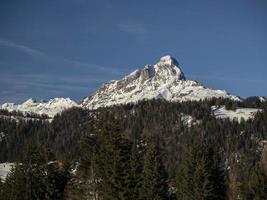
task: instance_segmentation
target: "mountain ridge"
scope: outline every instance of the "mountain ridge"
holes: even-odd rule
[[[23,104],[5,103],[1,105],[0,104],[0,109],[2,109],[10,111],[10,112],[15,111],[19,111],[23,113],[24,114],[35,114],[42,115],[44,114],[51,118],[53,118],[56,114],[60,113],[65,110],[73,107],[78,106],[77,103],[69,98],[54,98],[47,101],[37,101],[32,98],[31,98],[22,103]]]
[[[52,118],[58,113],[61,113],[62,111],[72,107],[81,107],[87,109],[96,109],[100,107],[105,107],[122,104],[133,103],[144,100],[155,99],[161,99],[172,102],[196,101],[213,98],[227,98],[238,101],[242,100],[241,98],[231,95],[224,90],[214,89],[209,88],[194,80],[188,80],[181,68],[178,61],[173,57],[169,55],[160,58],[159,61],[154,64],[145,65],[143,68],[137,69],[125,76],[119,80],[111,80],[104,84],[93,94],[85,98],[78,104],[69,98],[56,98],[45,101],[38,102],[31,98],[21,104],[8,103],[0,104],[0,109],[5,109],[9,111],[20,111],[24,113],[45,114]],[[258,97],[262,101],[267,99],[264,97]]]
[[[217,90],[208,88],[196,81],[191,80],[187,80],[176,59],[168,55],[160,58],[156,64],[152,65],[145,65],[143,69],[138,69],[122,78],[121,80],[113,80],[106,83],[92,95],[87,97],[82,101],[81,106],[89,109],[93,109],[120,104],[133,103],[147,99],[164,99],[171,102],[182,101],[202,100],[208,98],[217,97],[228,98],[236,100],[240,100],[240,98],[229,94],[224,90]]]

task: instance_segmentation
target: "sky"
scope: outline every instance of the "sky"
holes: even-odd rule
[[[85,97],[92,94],[104,83],[112,79],[118,79],[138,68],[142,68],[146,64],[155,64],[163,55],[171,55],[177,59],[187,78],[196,80],[211,88],[225,89],[229,93],[243,97],[252,96],[267,96],[267,0],[261,0],[137,0],[133,1],[125,0],[0,0],[0,103],[9,102],[20,103],[31,97],[38,100],[56,97],[69,97],[79,102]]]

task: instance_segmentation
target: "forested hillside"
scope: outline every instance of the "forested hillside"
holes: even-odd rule
[[[138,103],[99,109],[93,111],[76,108],[65,111],[51,122],[44,119],[34,120],[12,120],[0,117],[0,130],[1,134],[0,145],[0,162],[18,162],[16,166],[8,176],[5,182],[0,185],[2,199],[150,199],[266,199],[267,194],[266,161],[263,154],[267,137],[267,105],[256,98],[250,98],[242,102],[235,102],[231,100],[215,99],[196,102],[173,103],[157,100],[143,101]],[[226,109],[234,110],[238,107],[249,107],[262,109],[252,119],[246,120],[216,119],[210,110],[213,105],[225,105]],[[35,177],[29,180],[28,176]]]

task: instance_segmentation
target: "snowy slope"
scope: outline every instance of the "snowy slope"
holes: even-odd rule
[[[132,102],[135,102],[146,99],[164,99],[168,101],[181,101],[200,100],[208,98],[216,97],[229,98],[239,100],[239,98],[234,96],[229,95],[225,90],[216,90],[204,87],[204,86],[197,82],[192,80],[187,80],[178,63],[172,56],[163,56],[159,62],[153,65],[147,65],[142,69],[134,71],[120,80],[112,80],[102,86],[95,94],[84,99],[81,105],[85,108],[92,109],[109,106],[117,104],[124,104]]]
[[[69,98],[55,98],[45,102],[38,102],[32,99],[30,99],[21,104],[15,105],[17,104],[11,103],[5,103],[1,105],[0,104],[0,109],[5,109],[9,111],[20,111],[23,113],[27,113],[31,114],[32,113],[40,115],[45,114],[52,118],[53,117],[58,113],[61,113],[62,111],[72,107],[77,106],[76,102],[75,102]]]
[[[267,101],[267,97],[265,96],[260,96],[259,99],[261,102],[266,102]]]
[[[14,167],[14,163],[0,163],[0,178],[3,182],[4,181],[7,175],[10,171],[12,168],[13,165]]]
[[[212,112],[216,118],[223,119],[227,118],[232,119],[230,120],[237,119],[239,121],[242,119],[240,118],[244,118],[244,120],[247,120],[254,117],[255,114],[259,111],[261,111],[261,109],[245,108],[237,108],[235,111],[231,110],[226,110],[224,106],[223,107],[213,106],[212,107]]]

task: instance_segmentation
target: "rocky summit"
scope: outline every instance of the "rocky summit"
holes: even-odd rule
[[[81,104],[82,107],[90,109],[96,109],[100,107],[105,107],[120,104],[133,103],[147,99],[163,99],[174,102],[177,101],[181,101],[202,100],[208,98],[216,97],[229,98],[238,100],[238,97],[230,95],[225,90],[217,90],[204,87],[202,84],[192,80],[187,80],[177,60],[171,56],[167,55],[160,58],[156,64],[152,65],[145,65],[143,69],[138,69],[126,76],[120,80],[112,80],[105,84],[91,96],[85,98]]]

